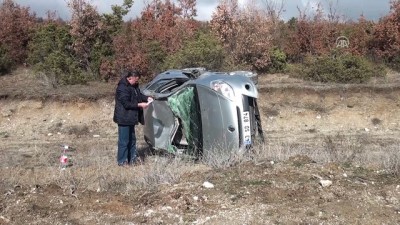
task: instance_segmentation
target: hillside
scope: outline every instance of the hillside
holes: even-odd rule
[[[194,162],[165,155],[150,155],[142,139],[139,144],[140,153],[144,159],[143,165],[129,168],[118,168],[115,162],[117,131],[116,126],[112,121],[114,84],[95,83],[55,88],[45,79],[33,79],[29,68],[20,68],[11,75],[0,76],[0,224],[220,224],[400,224],[400,150],[400,74],[392,72],[385,78],[372,80],[367,84],[355,85],[324,84],[301,81],[283,74],[261,75],[259,88],[263,127],[267,140],[266,144],[256,149],[252,157],[244,157],[223,166],[221,161],[210,163]],[[63,143],[77,148],[73,153],[74,166],[60,171],[58,161]],[[203,184],[207,181],[213,184],[214,188],[207,188]],[[325,187],[325,179],[333,182]]]

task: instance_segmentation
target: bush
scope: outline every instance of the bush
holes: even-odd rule
[[[153,72],[157,74],[161,72],[163,69],[163,65],[165,58],[166,60],[167,55],[166,51],[162,48],[161,43],[158,41],[153,40],[151,41],[144,42],[145,49],[147,50],[147,54],[146,54],[148,61],[149,68],[151,68]]]
[[[272,40],[273,36],[273,21],[269,15],[263,10],[256,7],[256,4],[250,4],[243,8],[237,6],[237,2],[233,1],[221,1],[212,17],[210,24],[212,30],[222,43],[228,55],[232,55],[234,64],[249,65],[250,69],[259,72],[267,72],[271,62],[270,53],[273,46]]]
[[[386,62],[390,66],[395,68],[393,69],[399,68],[400,66],[398,65],[400,61],[399,57],[400,53],[400,29],[399,25],[400,21],[400,0],[392,0],[391,3],[391,9],[388,15],[385,16],[379,20],[375,27],[373,35],[373,39],[371,42],[371,48],[378,58]]]
[[[16,66],[25,63],[26,58],[27,54],[27,46],[30,39],[30,35],[35,26],[35,15],[30,13],[29,7],[23,7],[16,3],[12,0],[4,0],[0,2],[0,46],[6,49],[9,60],[11,60],[13,65]]]
[[[397,55],[386,62],[387,66],[388,66],[394,70],[399,71],[400,71],[400,56]]]
[[[223,64],[221,68],[221,71],[235,71],[246,70],[250,71],[253,69],[252,65],[247,64],[243,62],[237,62],[237,61],[232,54],[226,53],[224,57]]]
[[[268,72],[273,73],[285,72],[287,67],[287,59],[286,55],[281,49],[277,48],[276,48],[272,50],[270,58],[271,58],[271,62]]]
[[[85,84],[87,81],[87,77],[83,70],[79,66],[76,60],[75,60],[68,55],[60,51],[54,51],[47,56],[43,62],[35,65],[35,69],[36,69],[52,79],[54,79],[56,84],[68,85],[75,84]]]
[[[213,35],[204,33],[200,33],[196,38],[185,43],[184,47],[176,53],[167,57],[164,65],[164,69],[178,68],[195,67],[204,67],[211,70],[218,70],[220,69],[224,59],[224,53],[223,48],[218,41]]]
[[[348,55],[341,55],[343,56],[331,57],[326,56],[324,57],[307,57],[305,61],[300,70],[301,76],[307,79],[318,82],[326,82],[349,83],[362,83],[368,81],[371,77],[384,75],[384,71],[383,71],[364,58],[358,56]]]
[[[45,75],[49,78],[54,81],[53,85],[60,84],[81,84],[86,82],[87,78],[85,78],[83,71],[79,66],[78,61],[74,59],[72,51],[70,47],[72,44],[72,40],[67,26],[50,22],[50,23],[44,25],[37,29],[30,43],[28,60],[35,70]]]
[[[11,71],[13,64],[12,66],[12,62],[9,57],[5,48],[2,48],[0,45],[0,75],[2,75],[7,73]]]

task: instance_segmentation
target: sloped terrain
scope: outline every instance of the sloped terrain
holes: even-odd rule
[[[44,79],[32,79],[29,69],[23,68],[10,75],[0,77],[0,224],[322,224],[400,224],[400,180],[398,176],[400,169],[400,74],[390,73],[386,79],[372,81],[363,85],[335,85],[311,83],[297,80],[284,75],[261,75],[259,88],[260,94],[259,102],[264,131],[268,142],[254,150],[254,155],[225,163],[216,159],[217,163],[195,162],[166,155],[151,155],[142,140],[138,143],[143,163],[135,167],[121,168],[115,164],[117,131],[116,126],[112,121],[114,84],[92,83],[86,86],[78,86],[55,88]],[[71,153],[75,165],[64,170],[60,169],[58,161],[63,143],[75,147],[76,151]],[[214,187],[208,187],[205,182],[211,183]]]

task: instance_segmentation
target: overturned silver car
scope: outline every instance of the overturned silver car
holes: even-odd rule
[[[239,151],[247,149],[264,140],[260,116],[257,104],[258,90],[251,79],[242,75],[230,75],[229,73],[186,70],[169,70],[158,75],[142,89],[144,95],[153,96],[154,100],[144,112],[144,139],[154,150],[165,150],[171,153],[185,153],[199,156],[215,149],[230,151]]]

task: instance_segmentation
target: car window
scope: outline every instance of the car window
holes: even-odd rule
[[[152,84],[148,87],[146,89],[150,91],[154,91],[156,90],[171,80],[160,80]]]
[[[188,79],[173,79],[175,80],[170,80],[167,82],[163,83],[163,84],[158,86],[154,91],[156,92],[154,93],[159,93],[163,94],[172,93],[176,91],[181,85],[185,83]]]

